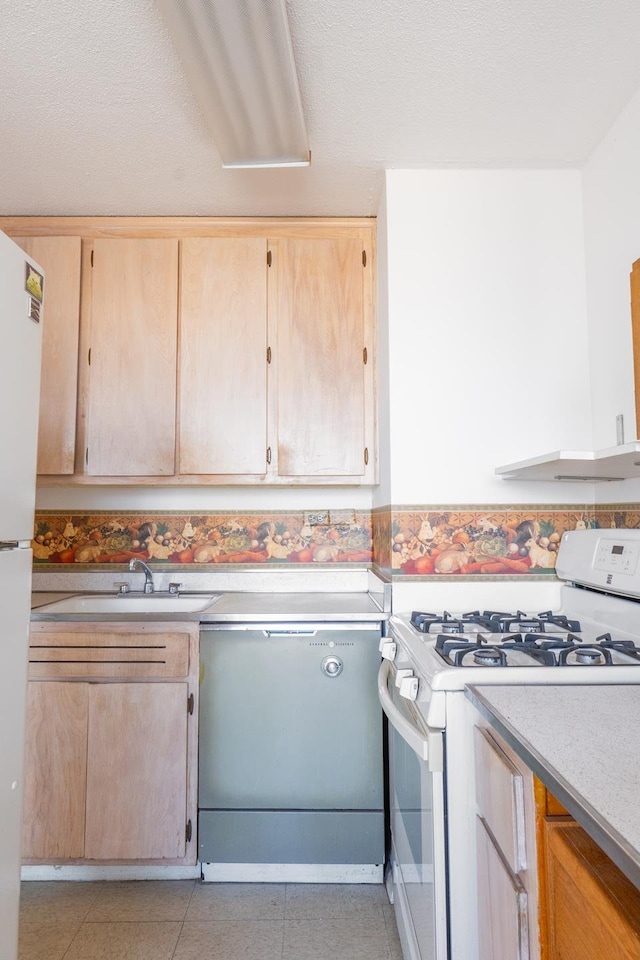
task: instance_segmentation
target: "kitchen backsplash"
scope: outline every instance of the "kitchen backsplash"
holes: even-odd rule
[[[494,505],[389,506],[368,511],[344,509],[327,511],[260,511],[195,513],[122,511],[93,511],[89,514],[42,510],[36,514],[33,547],[36,569],[50,569],[66,563],[69,569],[96,569],[127,563],[136,556],[158,566],[200,569],[209,564],[261,565],[373,564],[374,569],[389,579],[462,578],[553,578],[557,551],[562,532],[574,529],[640,527],[640,504],[623,504],[601,507],[574,505]]]
[[[374,565],[381,574],[393,580],[453,579],[464,578],[500,579],[525,577],[539,579],[554,577],[557,551],[561,536],[565,531],[592,528],[640,528],[640,507],[637,503],[600,506],[588,505],[479,505],[395,506],[374,509],[372,516]]]
[[[96,511],[80,514],[55,511],[38,512],[35,517],[34,560],[38,567],[62,564],[86,565],[127,564],[134,556],[155,564],[197,568],[205,564],[282,564],[369,563],[372,559],[371,513],[342,509],[337,511],[281,512],[271,513],[252,511],[199,514],[167,512],[147,513],[123,511]]]

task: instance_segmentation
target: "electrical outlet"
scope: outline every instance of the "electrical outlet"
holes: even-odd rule
[[[330,511],[330,523],[337,525],[355,525],[355,509],[339,509]]]
[[[309,526],[326,525],[329,523],[329,510],[316,510],[314,511],[304,511],[304,523]]]

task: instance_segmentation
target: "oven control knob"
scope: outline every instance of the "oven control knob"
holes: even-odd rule
[[[419,682],[417,677],[412,676],[403,678],[400,684],[399,692],[402,697],[409,700],[414,701],[416,700],[418,694]]]
[[[395,684],[396,688],[400,688],[402,680],[405,678],[409,678],[413,676],[413,670],[409,668],[396,668],[396,675]]]
[[[392,661],[395,659],[397,647],[396,643],[392,641],[386,641],[381,645],[381,649],[380,651],[383,659]]]

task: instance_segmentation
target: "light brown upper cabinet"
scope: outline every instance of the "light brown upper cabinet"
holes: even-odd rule
[[[266,475],[267,467],[267,244],[266,238],[194,238],[181,241],[180,284],[179,418],[179,474]]]
[[[50,375],[41,440],[41,484],[175,484],[351,485],[376,483],[375,336],[375,224],[371,219],[91,218],[0,218],[0,228],[12,236],[31,237],[24,244],[69,242],[75,252],[75,282],[59,280],[76,307],[76,342],[59,350],[60,358],[45,344],[43,369]],[[60,438],[67,388],[73,401],[70,418],[74,419],[76,392],[75,471],[72,466],[74,429],[66,424],[67,447]],[[46,311],[53,312],[53,285],[43,251],[32,249],[47,271]],[[63,358],[74,365],[73,376],[57,373]],[[58,466],[49,458],[64,449],[66,460]],[[80,303],[79,346],[77,330],[78,299]]]
[[[363,243],[357,238],[315,239],[282,239],[274,242],[277,283],[275,314],[277,400],[276,405],[277,475],[288,478],[364,477],[369,457],[366,434],[366,369],[368,336],[365,328]]]
[[[43,317],[43,332],[37,470],[40,475],[71,475],[74,471],[78,367],[78,347],[80,310],[81,238],[77,236],[17,237],[13,239],[32,257],[38,262],[45,272],[45,295]]]
[[[178,241],[173,239],[96,239],[93,244],[93,252],[86,443],[86,473],[95,476],[172,476],[175,472],[175,418],[177,334]]]

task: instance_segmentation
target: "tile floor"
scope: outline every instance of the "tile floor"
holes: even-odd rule
[[[75,882],[28,882],[22,884],[19,960],[403,960],[393,912],[382,885],[237,884],[203,883],[190,881]]]

